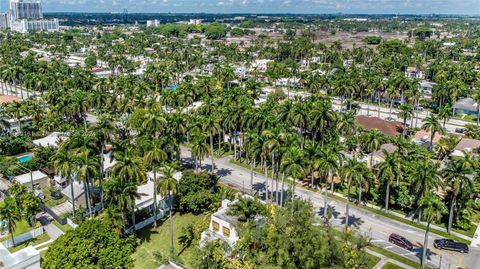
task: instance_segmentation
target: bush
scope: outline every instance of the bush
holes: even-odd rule
[[[1,138],[0,139],[0,154],[7,155],[17,155],[25,152],[32,146],[32,142],[30,138],[29,137],[21,136],[6,136]]]
[[[368,36],[363,39],[364,42],[370,45],[376,45],[380,44],[380,43],[382,39],[380,36]]]
[[[212,204],[216,201],[216,197],[215,193],[217,189],[216,186],[219,178],[206,172],[196,173],[191,170],[186,170],[183,174],[178,186],[178,202],[180,210],[186,212],[191,212],[195,214],[199,214],[209,210]]]

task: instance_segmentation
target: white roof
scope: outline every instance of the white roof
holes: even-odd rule
[[[67,136],[65,133],[58,132],[54,132],[46,136],[46,137],[34,140],[33,139],[33,143],[37,146],[46,147],[50,146],[53,147],[58,147],[58,143],[59,141]]]
[[[29,246],[13,253],[11,253],[6,249],[4,245],[0,243],[0,260],[6,268],[24,268],[32,266],[32,268],[37,268],[31,265],[36,265],[40,266],[40,255],[39,251],[34,248],[33,246]]]
[[[20,175],[14,177],[14,180],[22,184],[30,184],[33,177],[33,181],[34,183],[38,181],[43,180],[48,178],[48,176],[42,172],[38,170],[36,171],[32,171],[32,173],[28,173]]]
[[[147,183],[139,186],[137,186],[137,193],[139,194],[140,198],[135,198],[135,205],[138,209],[142,209],[147,207],[153,204],[153,195],[154,185],[153,181],[148,181]],[[161,196],[157,194],[157,202],[161,200]]]
[[[75,200],[79,199],[77,198],[84,194],[84,186],[78,182],[74,180],[73,185],[73,191],[75,198]],[[72,200],[71,198],[72,194],[71,189],[71,185],[68,185],[66,188],[61,191],[62,194],[68,198],[69,198],[70,202]]]
[[[173,174],[173,178],[178,181],[182,178],[182,172],[178,171]],[[147,176],[149,180],[153,180],[154,179],[154,175],[153,171],[151,171],[147,173]],[[163,174],[159,170],[156,174],[157,178],[161,179],[163,176]]]
[[[118,162],[113,158],[111,153],[108,154],[104,154],[103,157],[103,163],[104,171],[108,171],[106,170],[113,168],[113,166]]]

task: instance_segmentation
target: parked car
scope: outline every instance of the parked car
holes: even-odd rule
[[[468,245],[463,243],[457,242],[453,241],[455,240],[447,239],[437,239],[435,240],[434,241],[434,247],[438,249],[442,249],[460,252],[463,253],[468,253],[469,251]]]
[[[406,249],[410,251],[413,250],[413,244],[408,240],[402,236],[394,233],[392,233],[389,237],[389,242],[398,246]]]
[[[385,119],[388,121],[394,121],[397,119],[395,117],[391,116],[390,116]]]
[[[58,200],[62,198],[63,196],[60,191],[55,191],[51,193],[51,196],[53,200]]]
[[[456,128],[455,131],[457,133],[463,134],[465,132],[465,128]]]

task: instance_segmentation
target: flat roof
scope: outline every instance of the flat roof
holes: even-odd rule
[[[13,179],[18,182],[22,184],[31,183],[32,177],[34,182],[45,179],[49,178],[48,177],[46,174],[38,170],[36,171],[32,171],[31,175],[30,173],[31,172],[20,175],[15,176]]]

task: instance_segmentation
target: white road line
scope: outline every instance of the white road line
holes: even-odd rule
[[[388,249],[393,248],[393,246],[387,246],[383,249]]]
[[[383,242],[384,242],[386,241],[381,239],[377,239],[375,240],[371,240],[372,243]]]

